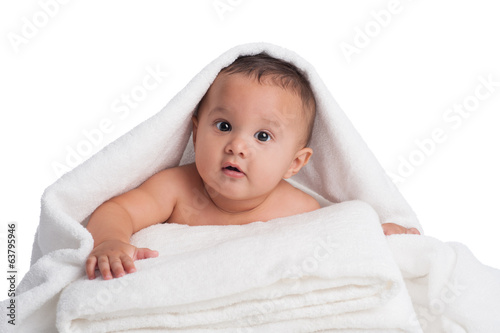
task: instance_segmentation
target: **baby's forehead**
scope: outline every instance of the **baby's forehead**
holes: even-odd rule
[[[258,78],[255,75],[243,73],[225,73],[221,72],[214,80],[207,93],[213,98],[224,98],[224,94],[218,89],[219,94],[211,94],[209,93],[213,90],[215,85],[218,88],[236,88],[244,82],[247,82],[257,84],[265,90],[269,88],[266,93],[276,92],[282,96],[290,96],[285,100],[295,106],[284,109],[285,116],[295,118],[300,115],[305,113],[304,109],[305,107],[304,102],[298,92],[291,87],[284,87],[278,83],[269,75]],[[285,92],[287,93],[283,95],[278,91]],[[235,93],[240,93],[237,88]],[[236,76],[237,80],[233,80]]]
[[[286,87],[279,83],[277,81],[275,77],[271,75],[264,75],[258,78],[256,75],[243,73],[228,73],[220,72],[212,83],[208,91],[209,92],[213,86],[223,82],[223,84],[227,86],[236,85],[240,83],[241,81],[245,81],[258,84],[265,89],[267,87],[271,90],[278,88],[288,93],[293,96],[298,97],[298,100],[302,103],[304,103],[300,94],[297,90],[290,86]],[[238,77],[238,81],[230,79],[234,77]]]

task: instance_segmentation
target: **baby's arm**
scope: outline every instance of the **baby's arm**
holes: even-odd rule
[[[175,205],[175,198],[172,184],[175,180],[170,170],[164,170],[150,178],[139,187],[109,200],[97,208],[91,216],[87,228],[94,238],[94,248],[87,259],[86,270],[89,279],[95,279],[95,268],[98,267],[104,279],[111,279],[115,277],[120,277],[127,273],[135,272],[134,260],[159,256],[157,252],[146,248],[137,248],[129,243],[132,234],[151,225],[163,222],[169,218]]]

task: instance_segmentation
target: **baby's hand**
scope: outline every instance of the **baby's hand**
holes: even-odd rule
[[[115,278],[121,277],[128,273],[136,272],[136,269],[133,261],[141,259],[153,258],[158,256],[158,252],[145,248],[137,248],[130,244],[117,240],[109,240],[103,242],[94,248],[90,254],[86,262],[86,270],[88,278],[91,279],[95,279],[95,270],[97,267],[105,280],[113,279],[113,274]]]
[[[415,228],[406,228],[397,224],[391,223],[385,223],[381,225],[386,236],[394,234],[415,234],[420,235],[420,232]]]

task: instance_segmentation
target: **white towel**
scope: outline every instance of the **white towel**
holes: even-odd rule
[[[415,227],[422,231],[412,210],[389,179],[368,148],[333,98],[311,65],[291,51],[269,44],[258,43],[238,46],[224,53],[207,66],[155,116],[141,124],[82,164],[62,177],[46,190],[42,198],[42,211],[33,248],[32,265],[19,286],[17,301],[21,310],[17,313],[18,332],[54,332],[56,326],[67,327],[80,314],[69,311],[72,301],[67,299],[71,289],[78,290],[78,286],[89,285],[90,281],[84,281],[84,263],[93,246],[92,238],[85,228],[87,218],[101,203],[110,198],[133,188],[155,173],[162,169],[193,161],[192,146],[189,141],[191,130],[190,118],[195,107],[221,69],[229,64],[240,55],[256,54],[264,51],[272,56],[292,62],[305,72],[311,83],[317,102],[317,115],[311,145],[314,151],[313,160],[293,179],[297,183],[310,189],[330,202],[342,202],[352,200],[360,200],[370,205],[377,214],[380,222],[393,222],[408,227]],[[483,312],[492,321],[492,310],[497,303],[490,299]],[[377,272],[377,262],[365,267],[368,275]],[[154,259],[137,263],[139,268],[153,266]],[[110,283],[117,283],[145,274],[139,272]],[[382,306],[372,311],[382,311],[387,321],[391,319],[390,313]],[[480,271],[474,278],[480,287],[484,274]],[[394,301],[404,300],[403,289],[394,297]],[[488,291],[500,287],[493,282],[488,284]],[[353,320],[345,325],[352,328],[359,324]],[[2,331],[7,329],[6,322],[0,321]],[[278,252],[286,257],[287,247]],[[158,258],[159,263],[173,259]],[[392,249],[396,252],[409,253],[398,249]],[[425,241],[424,236],[414,242]],[[408,315],[405,310],[397,315]],[[397,262],[415,259],[409,257]],[[2,308],[7,307],[4,300]],[[419,251],[411,254],[418,256]]]
[[[463,244],[454,242],[444,243],[432,237],[418,237],[406,235],[395,235],[388,238],[388,242],[397,263],[402,273],[415,308],[415,316],[410,320],[414,323],[418,322],[425,333],[435,333],[448,332],[455,333],[470,332],[493,333],[500,332],[500,270],[481,264]]]
[[[207,226],[193,227],[175,224],[156,225],[141,231],[132,237],[134,245],[155,247],[162,255],[158,258],[137,262],[138,272],[111,281],[80,279],[65,288],[58,303],[58,327],[61,332],[99,332],[157,328],[187,332],[202,328],[208,331],[234,332],[248,328],[253,332],[312,332],[336,328],[367,329],[387,331],[420,332],[419,325],[408,321],[414,314],[410,299],[404,288],[404,283],[385,241],[377,215],[369,205],[358,201],[342,203],[309,213],[267,222],[257,222],[240,226]]]

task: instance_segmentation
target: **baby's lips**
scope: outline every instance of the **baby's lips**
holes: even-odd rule
[[[238,165],[230,163],[224,163],[223,168],[221,169],[223,173],[224,174],[229,177],[237,179],[245,177],[246,175],[240,168]]]
[[[233,163],[227,162],[223,164],[222,169],[228,170],[236,172],[244,173],[240,167],[239,165]]]

